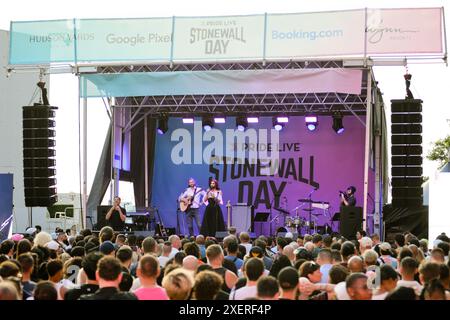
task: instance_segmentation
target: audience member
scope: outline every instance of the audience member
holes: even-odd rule
[[[279,285],[276,278],[275,278],[271,276],[263,276],[258,279],[256,287],[257,287],[257,295],[256,297],[261,300],[278,300],[279,298]]]
[[[230,294],[230,300],[244,300],[248,298],[257,297],[257,289],[256,285],[259,278],[263,275],[264,271],[264,265],[261,259],[252,257],[245,261],[243,269],[244,274],[247,281],[245,286],[236,290]]]
[[[367,286],[367,279],[368,279],[366,275],[362,273],[351,273],[346,280],[346,289],[349,296],[351,300],[372,300],[372,293],[371,289]]]
[[[199,300],[215,300],[220,292],[222,287],[223,281],[222,277],[216,273],[212,271],[204,270],[206,271],[199,272],[195,277],[194,285],[193,290],[193,295],[194,299]]]
[[[140,259],[139,264],[137,270],[137,275],[140,281],[140,287],[133,292],[139,300],[168,300],[169,298],[167,294],[165,289],[157,285],[157,279],[160,273],[160,269],[159,262],[153,255],[147,254]]]
[[[105,256],[100,259],[97,266],[96,277],[99,285],[99,289],[95,293],[83,295],[79,298],[82,300],[137,300],[137,297],[133,293],[123,292],[119,292],[119,285],[121,282],[123,274],[122,273],[122,267],[118,259],[110,256]]]

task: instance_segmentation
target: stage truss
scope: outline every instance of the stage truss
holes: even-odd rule
[[[113,107],[123,109],[131,109],[131,119],[126,126],[125,130],[131,129],[146,117],[158,117],[163,114],[169,117],[197,116],[210,115],[233,116],[240,114],[264,116],[270,116],[279,114],[294,115],[301,115],[314,114],[319,116],[331,115],[338,110],[343,115],[352,115],[357,117],[364,126],[365,121],[360,117],[366,114],[368,100],[367,79],[370,68],[366,67],[363,71],[361,95],[343,94],[335,92],[317,93],[253,94],[187,95],[151,96],[116,98]],[[98,73],[103,74],[115,74],[135,72],[171,72],[229,70],[256,70],[269,69],[273,70],[290,69],[313,69],[344,68],[342,60],[333,60],[331,61],[300,61],[282,62],[224,63],[165,65],[144,65],[110,66],[98,67]],[[372,81],[372,92],[376,92],[376,81]]]

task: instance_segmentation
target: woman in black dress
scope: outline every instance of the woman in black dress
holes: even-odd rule
[[[210,236],[214,237],[217,231],[225,231],[225,225],[223,216],[222,211],[220,205],[223,205],[222,191],[220,189],[217,181],[213,179],[210,182],[210,187],[207,191],[205,195],[203,200],[207,205],[204,214],[203,221],[201,227],[200,233],[205,236]]]

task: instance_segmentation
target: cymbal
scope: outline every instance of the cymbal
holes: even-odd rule
[[[298,199],[299,202],[308,203],[312,203],[315,201],[308,199]]]
[[[274,207],[274,209],[280,212],[285,214],[289,214],[289,211],[286,210],[281,208]]]
[[[314,211],[315,209],[314,208],[308,209],[310,208],[306,208],[302,210],[305,211]]]

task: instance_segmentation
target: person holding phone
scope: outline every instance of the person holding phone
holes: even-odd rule
[[[107,225],[111,227],[115,231],[123,231],[125,226],[126,212],[125,208],[124,208],[120,206],[121,200],[120,196],[119,198],[117,195],[114,199],[113,205],[107,213],[105,218],[107,222]]]

